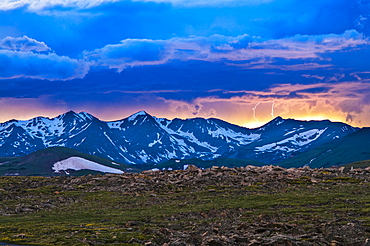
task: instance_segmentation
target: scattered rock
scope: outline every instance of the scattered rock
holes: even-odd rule
[[[222,246],[224,245],[220,240],[212,238],[213,239],[209,239],[207,242],[207,245],[212,246]]]
[[[200,170],[202,169],[200,169],[194,165],[188,165],[188,166],[186,170],[192,172],[196,172]]]
[[[1,188],[1,200],[17,200],[17,204],[13,208],[0,203],[0,215],[12,215],[22,213],[32,213],[79,202],[79,198],[65,196],[66,191],[83,190],[87,192],[118,192],[124,196],[139,197],[146,197],[150,203],[161,205],[165,204],[164,195],[168,193],[195,192],[203,191],[210,196],[217,196],[223,191],[234,188],[247,197],[251,189],[257,187],[268,193],[277,193],[284,189],[288,189],[295,184],[304,184],[308,187],[320,184],[328,185],[322,189],[331,189],[333,183],[339,185],[346,182],[369,183],[370,168],[361,170],[340,168],[328,168],[314,169],[307,167],[286,169],[281,167],[271,166],[256,167],[250,166],[238,168],[214,167],[203,170],[193,165],[189,165],[186,170],[148,172],[117,175],[110,175],[74,177],[55,177],[36,182],[29,177],[20,177],[17,182],[7,184]],[[219,246],[224,245],[327,245],[333,246],[346,245],[363,245],[370,246],[369,240],[364,228],[359,221],[336,221],[332,223],[316,220],[309,221],[307,228],[293,222],[285,223],[279,221],[276,215],[262,214],[253,223],[240,219],[245,214],[253,211],[242,208],[225,208],[218,210],[182,212],[164,216],[163,221],[163,227],[148,230],[146,234],[156,236],[145,241],[133,238],[127,242],[149,246],[160,245],[174,246],[201,245]],[[144,223],[150,223],[150,218],[146,221],[131,221],[126,223],[127,231],[139,231]],[[32,200],[32,204],[23,204],[21,198],[32,198],[32,190],[43,190],[41,197]],[[190,201],[184,199],[177,203],[179,210],[192,205]],[[26,234],[18,234],[13,237],[24,238]],[[187,225],[181,225],[178,221],[186,221]],[[27,187],[28,193],[22,192],[23,187]],[[307,219],[303,215],[299,219],[303,221]],[[198,223],[198,221],[208,221],[204,224]],[[351,206],[350,200],[347,207]]]

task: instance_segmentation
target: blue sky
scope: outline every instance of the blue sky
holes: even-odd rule
[[[370,38],[370,2],[363,0],[320,0],[314,1],[300,0],[143,0],[5,0],[0,3],[0,106],[0,122],[12,119],[26,119],[40,115],[52,117],[70,110],[88,112],[104,120],[114,120],[124,118],[140,110],[144,110],[155,116],[168,118],[215,117],[237,124],[252,127],[260,125],[279,115],[285,118],[310,119],[327,119],[346,122],[356,126],[370,126]]]

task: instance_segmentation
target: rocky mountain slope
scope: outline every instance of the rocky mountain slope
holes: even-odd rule
[[[142,111],[122,120],[111,122],[105,122],[85,112],[77,113],[71,111],[51,119],[40,117],[24,121],[13,120],[0,124],[0,156],[7,157],[22,156],[44,148],[59,146],[72,148],[84,153],[110,159],[116,162],[127,164],[147,164],[160,163],[172,159],[182,159],[199,158],[205,160],[211,160],[220,157],[259,161],[268,164],[277,163],[357,131],[358,129],[343,123],[338,123],[327,121],[300,121],[278,117],[260,128],[250,129],[234,125],[221,120],[197,118],[184,120],[180,119],[171,120],[154,117]]]
[[[341,165],[364,160],[370,160],[370,128],[362,128],[356,132],[323,144],[309,150],[301,153],[291,158],[282,161],[278,165],[293,167],[297,167],[302,166],[302,163],[311,167],[328,167],[336,165]]]

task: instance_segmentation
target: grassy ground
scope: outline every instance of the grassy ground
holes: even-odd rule
[[[221,230],[239,230],[244,225],[247,229],[256,224],[270,223],[297,228],[301,234],[317,233],[319,227],[323,232],[328,224],[338,227],[352,223],[361,225],[361,237],[365,238],[370,237],[370,184],[355,178],[343,177],[333,177],[312,183],[309,177],[303,177],[285,182],[281,185],[271,185],[263,181],[243,186],[233,184],[211,185],[204,187],[178,186],[165,182],[158,187],[133,192],[117,189],[95,188],[104,186],[105,181],[102,177],[98,183],[84,182],[75,183],[72,178],[66,181],[64,177],[49,178],[41,177],[0,177],[0,242],[4,242],[27,245],[141,245],[149,241],[160,244],[167,242],[170,232],[181,232],[193,235],[194,239],[208,233],[228,234]],[[339,235],[332,235],[329,239],[340,241]],[[302,237],[298,240],[310,241],[315,239]]]

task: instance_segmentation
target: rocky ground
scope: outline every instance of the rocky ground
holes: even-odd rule
[[[0,241],[29,245],[170,245],[300,245],[370,245],[370,170],[337,168],[315,169],[308,168],[288,169],[273,166],[234,168],[215,167],[203,170],[191,166],[185,171],[161,171],[119,175],[109,174],[101,176],[63,177],[0,177]]]

